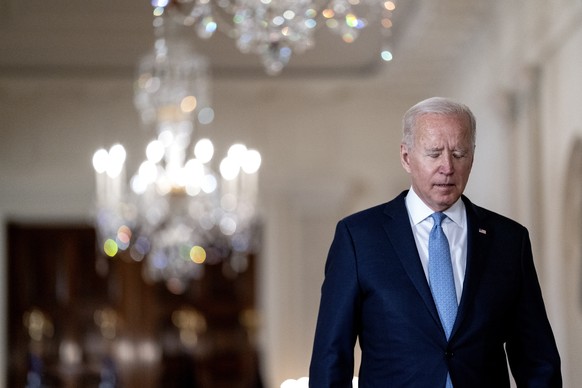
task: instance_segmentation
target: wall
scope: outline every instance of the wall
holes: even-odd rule
[[[478,152],[482,153],[481,141],[486,140],[491,157],[485,173],[473,172],[473,179],[477,175],[491,178],[474,186],[494,186],[502,196],[491,197],[493,191],[477,189],[473,197],[495,209],[520,221],[529,228],[537,267],[548,311],[562,356],[565,387],[582,386],[582,372],[579,367],[582,356],[582,304],[580,300],[582,265],[582,254],[580,248],[580,179],[576,174],[581,168],[573,164],[581,157],[572,154],[575,141],[582,135],[582,118],[580,108],[582,75],[579,65],[582,61],[582,3],[578,1],[561,1],[550,3],[537,1],[496,2],[496,18],[499,22],[484,30],[479,41],[474,42],[472,49],[462,61],[457,74],[461,82],[451,83],[452,93],[461,99],[478,103],[476,113],[479,121]]]
[[[582,77],[580,66],[575,65],[582,63],[582,5],[578,1],[577,8],[564,9],[560,15],[564,20],[563,28],[555,32],[556,39],[552,40],[544,54],[544,62],[541,86],[542,114],[542,130],[540,134],[541,158],[539,179],[544,206],[542,216],[545,241],[542,254],[546,261],[549,296],[553,302],[549,312],[565,318],[559,327],[558,337],[564,345],[563,350],[564,365],[569,374],[569,386],[575,387],[582,385],[582,371],[579,367],[582,362],[582,253],[580,249],[581,230],[579,225],[582,214],[579,210],[580,195],[571,198],[567,195],[569,185],[580,185],[580,175],[572,175],[572,172],[580,172],[579,167],[570,163],[578,159],[572,157],[573,145],[582,135],[582,117],[580,113],[580,102],[582,98]],[[575,245],[577,250],[567,249]]]

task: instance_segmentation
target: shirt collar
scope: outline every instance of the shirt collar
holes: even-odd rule
[[[416,225],[424,220],[435,212],[425,204],[415,192],[413,188],[411,187],[405,199],[407,208],[411,219],[414,225]],[[452,206],[443,212],[446,216],[459,226],[463,225],[466,212],[465,211],[465,205],[460,197]]]

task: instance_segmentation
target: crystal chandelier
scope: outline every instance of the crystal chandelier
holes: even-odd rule
[[[128,182],[125,177],[126,150],[118,143],[108,150],[100,149],[94,154],[93,165],[96,172],[96,224],[100,245],[108,256],[113,257],[125,251],[134,261],[140,261],[147,257],[144,276],[154,281],[164,281],[172,293],[184,292],[190,280],[203,276],[204,264],[221,264],[232,274],[245,271],[249,255],[257,248],[258,220],[256,209],[258,177],[257,173],[261,163],[261,154],[241,144],[232,145],[216,170],[213,164],[214,147],[209,138],[197,138],[198,129],[213,122],[214,113],[210,105],[208,65],[206,59],[195,52],[178,25],[161,15],[154,19],[155,42],[154,51],[139,61],[134,100],[143,123],[157,135],[146,147],[146,159]]]
[[[391,35],[392,13],[396,7],[396,0],[327,0],[322,2],[313,0],[152,0],[155,14],[169,13],[173,19],[186,26],[193,26],[200,38],[209,39],[219,28],[228,36],[234,39],[239,50],[244,53],[253,53],[259,55],[267,73],[271,75],[278,75],[288,63],[293,53],[301,53],[315,46],[314,35],[316,28],[323,25],[340,36],[345,43],[353,43],[363,29],[378,21],[384,43],[380,55],[384,61],[393,60],[389,39]]]

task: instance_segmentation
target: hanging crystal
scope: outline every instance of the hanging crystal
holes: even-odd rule
[[[216,173],[212,166],[214,148],[210,139],[198,139],[198,128],[212,121],[213,113],[210,105],[208,64],[206,59],[195,52],[181,25],[170,22],[162,12],[154,21],[156,36],[154,49],[139,62],[135,88],[134,103],[146,128],[157,136],[146,147],[146,158],[131,179],[129,187],[125,187],[125,150],[118,144],[109,151],[101,150],[95,154],[94,164],[97,175],[98,203],[98,231],[106,254],[113,257],[120,251],[127,251],[133,260],[140,261],[147,257],[144,275],[149,279],[166,282],[173,292],[183,292],[189,281],[203,275],[204,265],[222,263],[240,269],[240,258],[256,250],[256,229],[257,171],[260,165],[260,154],[241,144],[233,145],[221,165],[222,176]],[[223,163],[229,168],[222,172]]]
[[[315,45],[314,35],[316,28],[321,25],[326,26],[348,43],[354,42],[365,28],[380,17],[384,26],[391,17],[391,13],[395,8],[395,0],[330,0],[326,3],[315,0],[183,0],[172,2],[165,0],[152,0],[153,5],[172,15],[173,20],[187,26],[194,26],[199,38],[208,39],[220,28],[228,36],[236,40],[236,46],[242,53],[250,53],[258,55],[267,73],[271,75],[278,75],[290,61],[293,53],[302,53]]]

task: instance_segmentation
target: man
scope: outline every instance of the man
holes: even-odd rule
[[[359,379],[359,388],[393,387],[434,388],[501,388],[510,386],[508,364],[518,387],[561,387],[560,359],[545,309],[533,261],[528,231],[516,222],[473,204],[463,194],[473,163],[476,133],[475,117],[468,107],[448,99],[436,97],[421,102],[409,109],[403,120],[403,139],[400,152],[402,165],[411,177],[411,188],[391,201],[347,217],[338,223],[326,264],[320,307],[310,368],[309,386],[313,388],[350,387],[354,371],[354,346],[358,338],[362,352]]]

